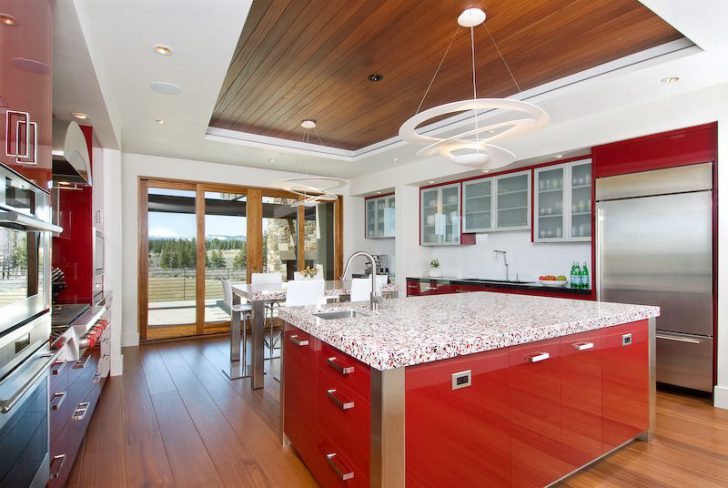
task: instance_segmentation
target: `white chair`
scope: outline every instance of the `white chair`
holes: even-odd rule
[[[265,302],[266,314],[265,320],[269,322],[269,334],[268,338],[264,339],[264,345],[268,347],[269,351],[269,359],[275,359],[273,356],[277,342],[274,335],[274,307],[278,305],[276,302]],[[281,272],[273,272],[269,273],[251,273],[251,281],[252,285],[281,284],[283,280]]]
[[[370,300],[371,286],[371,277],[366,278],[353,278],[351,283],[350,298],[350,302],[368,301]],[[376,275],[376,286],[377,292],[381,294],[382,289],[388,282],[388,275]]]
[[[243,375],[246,375],[245,366],[247,364],[246,355],[246,344],[247,340],[246,327],[246,322],[250,321],[253,306],[249,303],[244,303],[234,304],[231,282],[227,279],[223,279],[222,284],[224,295],[224,303],[229,309],[231,316],[231,339],[230,362],[243,360]],[[234,316],[235,312],[240,314],[240,322],[236,323]],[[241,359],[240,336],[241,333],[240,328],[242,328],[242,357]]]
[[[324,280],[317,280],[305,280],[288,282],[287,286],[286,299],[284,306],[289,307],[315,305],[321,304],[325,301],[324,296],[325,284]]]

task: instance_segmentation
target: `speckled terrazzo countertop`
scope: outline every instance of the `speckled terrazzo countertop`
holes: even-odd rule
[[[369,315],[348,319],[326,320],[314,316],[314,307],[282,308],[279,313],[282,319],[376,369],[385,370],[414,365],[596,329],[617,325],[659,316],[659,307],[483,292],[425,296],[384,300],[378,315],[371,315],[368,302],[333,304],[321,306],[321,310],[342,310],[353,309]]]

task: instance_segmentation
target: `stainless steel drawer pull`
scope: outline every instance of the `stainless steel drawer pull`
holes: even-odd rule
[[[345,367],[341,365],[336,362],[336,357],[329,357],[327,360],[327,364],[342,375],[348,375],[354,373],[354,366],[349,366]]]
[[[288,337],[290,341],[297,346],[301,347],[309,345],[309,341],[306,339],[299,339],[297,335],[292,335]]]
[[[550,354],[547,352],[538,352],[540,353],[529,354],[531,355],[526,355],[527,362],[530,363],[535,363],[540,362],[546,360],[550,358]]]
[[[63,391],[64,392],[57,392],[52,395],[50,400],[51,410],[59,410],[66,396],[67,392]]]
[[[356,402],[352,401],[344,401],[336,396],[336,389],[328,389],[327,394],[328,398],[342,410],[346,410],[354,408]]]
[[[90,406],[90,402],[80,402],[77,407],[74,411],[72,418],[74,420],[83,421],[87,413]]]
[[[90,353],[89,355],[84,356],[80,359],[75,362],[73,368],[76,369],[82,369],[86,367],[91,357]]]
[[[589,342],[584,342],[582,343],[577,343],[573,344],[573,347],[578,351],[583,351],[591,349],[593,349],[594,345],[593,343]]]
[[[656,338],[659,339],[695,344],[699,344],[702,342],[698,339],[686,337],[671,336],[671,335],[656,334]]]
[[[93,383],[99,383],[101,379],[102,376],[101,373],[96,373],[93,378]]]
[[[334,471],[341,481],[346,481],[354,478],[354,473],[347,467],[336,458],[336,453],[330,453],[326,454],[327,462],[333,471]]]
[[[66,458],[66,454],[60,454],[62,455],[57,455],[52,458],[50,466],[51,470],[50,479],[56,479],[60,478],[61,473],[62,473]],[[54,465],[56,467],[54,470]]]

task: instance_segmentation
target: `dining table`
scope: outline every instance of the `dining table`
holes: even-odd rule
[[[230,358],[229,370],[223,370],[230,379],[251,378],[251,388],[256,389],[264,388],[265,360],[264,344],[265,336],[265,310],[267,304],[285,302],[287,291],[287,282],[255,284],[247,283],[232,284],[234,306],[246,302],[251,303],[251,345],[250,364],[247,363],[247,355],[242,347],[241,330],[242,312],[233,311],[231,315]],[[351,280],[325,280],[325,286],[324,295],[327,300],[347,301],[350,295]],[[398,296],[399,292],[397,285],[388,283],[383,286],[381,291],[383,296],[392,298]]]

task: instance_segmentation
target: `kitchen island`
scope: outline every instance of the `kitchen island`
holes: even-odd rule
[[[660,309],[654,307],[493,293],[467,293],[386,300],[377,316],[369,312],[368,303],[282,309],[279,316],[286,321],[282,386],[283,432],[322,486],[547,486],[636,438],[647,439],[654,430],[654,325]],[[322,318],[327,312],[356,311],[355,317]]]

